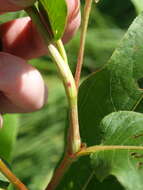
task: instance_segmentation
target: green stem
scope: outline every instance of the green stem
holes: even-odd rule
[[[45,43],[46,43],[47,47],[49,53],[56,65],[59,73],[63,82],[67,96],[69,104],[70,118],[70,136],[68,140],[68,148],[69,146],[68,152],[71,154],[73,154],[79,151],[80,149],[81,143],[80,139],[79,126],[78,118],[77,101],[77,90],[76,88],[74,79],[71,71],[68,64],[67,65],[66,54],[64,48],[61,42],[61,41],[56,42],[56,44],[58,47],[58,49],[57,49],[55,45],[51,44],[50,44],[48,31],[46,29],[45,22],[43,22],[40,16],[36,7],[34,6],[33,6],[26,9],[25,10],[32,19],[36,26],[39,32],[43,38]],[[58,50],[59,49],[60,49],[60,53]],[[64,56],[64,60],[63,58]]]
[[[66,63],[68,64],[68,61],[65,49],[63,44],[61,40],[58,40],[56,43],[56,48],[57,46],[58,50],[65,62]]]
[[[64,85],[68,100],[69,104],[70,118],[70,130],[68,142],[68,150],[69,154],[74,154],[80,150],[81,144],[79,129],[78,115],[77,102],[77,90],[76,88],[74,79],[70,69],[67,63],[65,63],[65,62],[55,46],[51,44],[49,45],[48,46],[48,50],[57,67],[58,70]]]
[[[28,190],[24,184],[9,170],[11,169],[8,169],[8,168],[2,160],[0,158],[0,171],[13,185],[17,188],[15,189],[22,190]]]
[[[83,14],[82,25],[81,32],[80,43],[80,47],[78,55],[77,66],[76,68],[75,79],[77,90],[79,86],[79,84],[80,78],[82,66],[83,65],[83,61],[85,48],[85,44],[87,31],[89,18],[91,10],[92,2],[94,0],[86,0],[85,3],[85,5]]]
[[[111,145],[105,146],[107,145],[103,146],[105,145],[101,146],[103,145],[96,145],[98,146],[93,146],[85,148],[84,148],[77,153],[77,157],[80,156],[88,155],[92,153],[95,153],[100,151],[115,150],[143,150],[143,146],[130,146],[124,145],[126,146],[122,145]]]

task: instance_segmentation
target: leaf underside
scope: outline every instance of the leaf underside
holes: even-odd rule
[[[109,174],[116,176],[117,178],[126,189],[131,190],[135,189],[139,190],[143,190],[143,150],[132,150],[129,149],[125,150],[109,150],[101,151],[91,154],[91,160],[93,167],[95,171],[95,174],[100,181],[104,180]],[[102,121],[100,125],[101,130],[103,135],[102,137],[102,141],[101,145],[118,145],[139,146],[143,146],[143,114],[129,111],[121,111],[119,112],[115,112],[105,117]]]

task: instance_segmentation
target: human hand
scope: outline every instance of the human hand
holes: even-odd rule
[[[46,48],[41,38],[35,28],[29,17],[18,19],[4,24],[0,26],[0,34],[2,42],[2,50],[0,53],[0,113],[29,112],[36,111],[42,107],[46,101],[47,93],[46,87],[40,74],[37,70],[30,65],[28,65],[26,60],[41,56],[46,53]],[[71,38],[79,26],[80,22],[80,14],[78,8],[79,1],[75,0],[67,0],[68,10],[68,23],[63,37],[63,41],[66,42]],[[28,6],[26,2],[30,3],[34,0],[0,0],[0,12],[14,11],[23,9],[24,6]],[[22,2],[23,4],[16,4]]]

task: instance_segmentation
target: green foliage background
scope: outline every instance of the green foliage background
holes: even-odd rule
[[[17,142],[14,147],[12,161],[13,170],[20,179],[22,179],[25,184],[27,184],[30,190],[42,190],[48,182],[56,165],[59,160],[63,150],[65,125],[67,119],[66,115],[67,111],[67,104],[62,85],[57,76],[56,68],[52,63],[49,58],[45,57],[39,58],[29,62],[40,70],[48,86],[49,90],[48,104],[40,111],[33,113],[19,115],[19,129],[17,137]],[[102,67],[106,63],[128,27],[136,16],[138,12],[140,12],[139,8],[135,8],[132,3],[135,0],[122,0],[118,1],[112,0],[101,0],[97,7],[93,5],[87,38],[85,56],[82,77],[83,80],[86,76]],[[79,45],[79,31],[70,43],[66,45],[66,48],[70,65],[74,73],[76,64],[77,56]],[[0,22],[5,22],[20,16],[24,16],[24,12],[19,12],[15,13],[10,13],[0,16]]]

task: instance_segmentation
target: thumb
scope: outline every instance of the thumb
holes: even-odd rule
[[[7,0],[12,3],[12,4],[17,6],[17,5],[21,7],[26,7],[31,5],[37,0]]]

